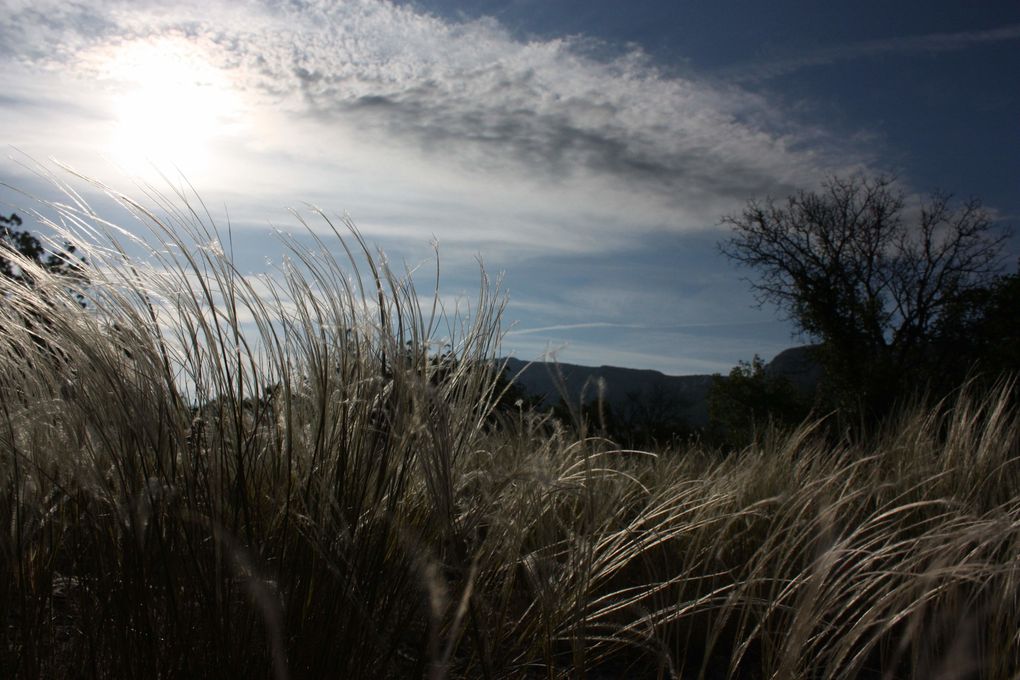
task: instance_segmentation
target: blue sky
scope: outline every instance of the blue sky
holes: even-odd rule
[[[477,285],[479,257],[492,275],[501,271],[510,294],[504,350],[529,360],[552,350],[561,361],[652,368],[675,374],[723,371],[757,352],[767,358],[799,341],[771,308],[756,309],[740,273],[716,252],[722,215],[737,212],[748,198],[812,188],[828,175],[858,171],[895,173],[912,200],[937,188],[980,198],[1007,225],[1020,223],[1020,9],[1016,2],[714,2],[574,0],[447,0],[319,2],[152,2],[7,0],[0,21],[0,142],[14,158],[0,161],[0,181],[46,197],[58,196],[21,164],[25,157],[57,159],[131,194],[133,178],[152,178],[152,166],[181,169],[224,224],[229,211],[239,267],[256,274],[282,251],[268,235],[272,226],[297,229],[286,209],[310,202],[333,214],[348,212],[367,237],[399,262],[428,260],[433,237],[441,244],[445,295],[471,297]],[[5,211],[23,209],[27,199],[4,189]]]

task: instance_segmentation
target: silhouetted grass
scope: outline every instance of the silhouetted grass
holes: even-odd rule
[[[87,250],[94,269],[85,310],[62,292],[66,283],[36,271],[33,290],[4,279],[0,329],[0,617],[0,674],[4,677],[148,677],[357,678],[361,677],[1014,678],[1020,670],[1020,460],[1020,422],[1007,383],[994,395],[961,394],[955,402],[909,412],[870,440],[833,445],[809,423],[727,458],[693,446],[684,451],[634,452],[570,431],[540,414],[518,411],[492,427],[502,297],[483,278],[478,299],[465,316],[444,315],[436,290],[420,297],[408,275],[393,272],[346,222],[309,250],[290,240],[291,260],[273,279],[242,277],[222,251],[209,219],[182,198],[148,210],[121,197],[151,232],[148,264],[123,253],[143,247],[74,202],[48,208]]]

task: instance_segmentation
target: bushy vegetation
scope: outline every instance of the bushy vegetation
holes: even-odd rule
[[[826,405],[853,412],[871,422],[883,419],[896,402],[925,390],[939,398],[952,391],[975,369],[993,375],[1020,370],[1016,348],[1020,343],[1020,323],[1015,312],[1019,277],[1001,274],[1008,231],[996,229],[993,216],[975,198],[956,206],[948,194],[936,192],[909,213],[906,196],[891,178],[854,175],[828,178],[818,191],[802,191],[779,202],[772,198],[750,201],[740,214],[722,219],[731,232],[720,248],[731,260],[754,271],[751,286],[760,301],[776,304],[803,334],[818,343],[813,354],[824,369],[819,395]]]
[[[772,376],[767,373],[764,361],[756,354],[751,361],[738,363],[726,377],[714,376],[713,384],[708,396],[709,421],[706,433],[709,442],[722,446],[741,447],[760,439],[773,429],[788,429],[802,422],[809,416],[814,400],[803,390],[799,390],[785,377]]]
[[[64,293],[70,282],[24,257],[17,262],[32,284],[1,276],[0,341],[0,673],[3,677],[322,678],[398,677],[1013,678],[1020,672],[1020,563],[1020,421],[1009,382],[984,395],[963,391],[936,407],[906,412],[870,436],[820,437],[810,421],[724,458],[703,447],[638,453],[577,433],[525,408],[495,410],[502,391],[497,364],[501,298],[484,278],[471,312],[456,318],[375,257],[349,224],[308,250],[291,241],[291,262],[273,279],[244,278],[224,253],[208,220],[185,204],[152,212],[121,198],[152,231],[151,265],[126,255],[125,235],[76,204],[50,206],[92,263],[84,306]]]

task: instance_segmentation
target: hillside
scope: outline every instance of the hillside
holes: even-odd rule
[[[603,398],[615,411],[634,403],[643,404],[655,403],[658,407],[678,410],[686,422],[696,427],[707,424],[708,415],[707,398],[714,376],[706,374],[675,376],[652,370],[605,366],[594,367],[565,363],[543,362],[526,362],[511,357],[507,362],[508,371],[528,393],[542,398],[544,404],[550,406],[558,402],[561,396],[565,396],[573,403],[594,401],[599,393],[599,380],[604,386]],[[810,359],[808,346],[785,349],[766,365],[766,370],[771,376],[785,377],[800,389],[812,389],[820,377],[820,368]]]

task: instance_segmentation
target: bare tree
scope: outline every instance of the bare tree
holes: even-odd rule
[[[988,286],[997,276],[1002,264],[1002,248],[1008,234],[993,232],[991,215],[974,198],[955,208],[948,194],[936,193],[921,205],[917,219],[905,220],[905,197],[890,178],[857,176],[828,179],[817,192],[802,191],[780,203],[771,198],[750,201],[741,214],[722,219],[734,231],[720,247],[724,255],[756,271],[758,278],[750,282],[760,303],[775,303],[809,336],[821,342],[821,357],[831,386],[872,399],[876,392],[895,390],[890,381],[901,380],[923,365],[945,311],[973,290]]]

